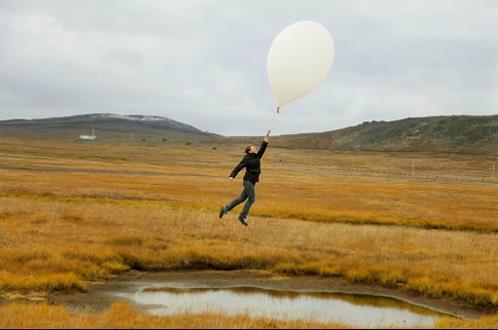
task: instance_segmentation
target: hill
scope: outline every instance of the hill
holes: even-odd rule
[[[377,151],[402,151],[425,152],[453,152],[474,153],[498,155],[498,115],[484,116],[442,116],[415,118],[409,118],[393,121],[375,121],[365,122],[359,125],[337,130],[318,133],[309,133],[277,136],[273,142],[274,146],[290,148],[312,148],[325,149]]]
[[[105,139],[142,138],[196,138],[219,137],[219,135],[203,131],[194,127],[165,117],[138,115],[122,115],[103,113],[98,113],[94,114],[89,114],[63,117],[39,119],[20,119],[0,121],[0,129],[3,134],[8,134],[17,136],[22,135],[30,136],[34,135],[55,136],[69,138],[77,138],[82,134],[90,134],[93,128],[98,139],[107,138]]]
[[[272,146],[286,148],[305,148],[356,151],[448,152],[455,153],[472,153],[498,155],[498,115],[484,116],[440,116],[402,119],[394,121],[370,121],[354,126],[336,130],[316,133],[306,133],[276,136],[272,140]],[[122,115],[98,113],[65,117],[27,120],[23,119],[0,121],[0,136],[4,135],[26,137],[41,136],[76,139],[82,134],[90,134],[93,128],[99,141],[130,141],[130,138],[151,141],[169,140],[174,141],[218,142],[223,139],[226,143],[256,143],[255,137],[223,137],[165,117],[138,115]]]

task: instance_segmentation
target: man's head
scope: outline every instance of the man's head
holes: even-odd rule
[[[249,154],[252,153],[256,153],[256,149],[254,145],[248,145],[245,150],[245,153]]]

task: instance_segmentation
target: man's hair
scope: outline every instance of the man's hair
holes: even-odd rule
[[[245,148],[245,152],[246,154],[249,153],[250,150],[253,145],[249,145]]]

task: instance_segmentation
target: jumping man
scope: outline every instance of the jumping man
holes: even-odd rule
[[[243,225],[248,226],[248,221],[247,217],[251,207],[255,201],[255,186],[259,179],[261,171],[261,166],[260,161],[268,145],[270,135],[271,131],[269,129],[257,153],[254,145],[247,146],[245,150],[245,154],[240,162],[232,171],[229,176],[229,178],[232,182],[236,176],[245,166],[246,172],[243,179],[243,190],[240,196],[227,205],[221,207],[219,215],[220,219],[231,210],[238,205],[246,201],[238,219]]]

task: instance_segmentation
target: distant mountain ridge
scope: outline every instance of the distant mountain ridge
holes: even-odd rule
[[[88,114],[38,119],[17,119],[0,121],[0,129],[5,130],[9,130],[13,133],[27,133],[72,136],[88,133],[94,128],[97,136],[106,137],[113,136],[111,137],[128,136],[131,134],[146,138],[176,136],[214,137],[219,135],[203,131],[193,126],[176,121],[166,117],[141,115],[122,115],[107,113],[94,113]]]
[[[311,148],[356,151],[389,151],[473,153],[492,155],[498,155],[498,115],[480,116],[460,116],[441,116],[410,118],[392,121],[369,121],[358,125],[336,130],[316,133],[304,133],[278,136],[272,137],[272,145],[277,147],[294,148]],[[223,140],[228,143],[248,143],[247,137],[224,137],[220,135],[203,131],[195,127],[165,117],[141,115],[121,115],[105,113],[96,113],[73,116],[38,119],[19,119],[0,121],[0,136],[5,135],[25,136],[40,135],[75,138],[82,134],[88,134],[95,129],[98,140],[107,139],[120,140],[134,138],[157,140],[172,137],[179,141],[190,142],[191,140],[211,142]]]
[[[280,147],[334,149],[346,150],[383,151],[451,152],[477,153],[498,155],[498,115],[482,116],[473,116],[461,115],[459,116],[441,116],[409,118],[393,121],[373,121],[365,122],[359,125],[331,131],[316,133],[308,133],[278,136],[274,140],[274,144]]]

